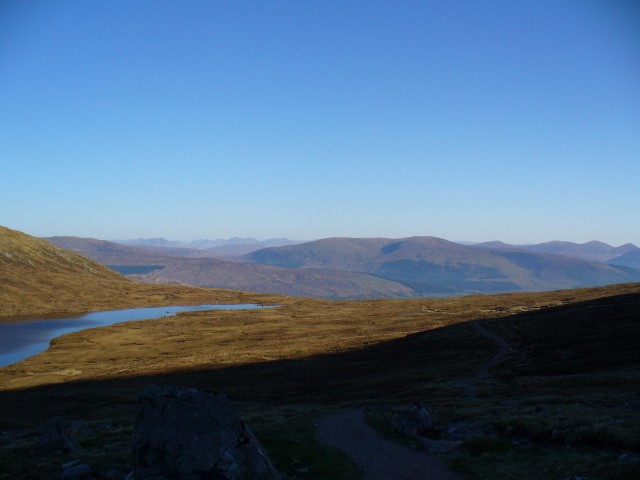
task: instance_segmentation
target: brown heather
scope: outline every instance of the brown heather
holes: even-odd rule
[[[15,231],[0,230],[0,316],[89,311],[129,307],[211,303],[260,303],[280,306],[263,310],[191,312],[157,320],[131,322],[69,334],[55,340],[46,352],[0,370],[0,429],[37,425],[58,414],[70,419],[112,419],[129,428],[138,393],[151,382],[190,385],[228,394],[268,447],[281,469],[288,470],[294,448],[297,458],[328,458],[312,440],[313,413],[346,405],[424,401],[444,420],[473,419],[493,424],[498,430],[535,443],[531,447],[516,448],[507,443],[475,443],[454,463],[467,478],[561,478],[582,473],[575,468],[589,467],[595,478],[633,478],[640,471],[635,463],[619,464],[620,452],[640,452],[639,413],[624,406],[639,404],[640,356],[635,344],[640,328],[640,283],[538,293],[469,296],[448,299],[335,301],[195,288],[135,284],[93,262]],[[478,385],[478,399],[473,403],[460,397],[460,379],[471,376],[496,352],[496,346],[469,325],[476,320],[508,341],[512,351]],[[15,460],[14,477],[33,467],[27,455],[21,463]],[[549,443],[555,428],[557,440],[575,445],[571,451]],[[22,458],[18,447],[0,452],[0,458]],[[337,478],[335,471],[324,476],[310,473],[300,478]]]

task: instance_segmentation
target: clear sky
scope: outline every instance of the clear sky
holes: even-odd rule
[[[524,242],[601,240],[615,245],[640,242],[640,9],[637,2],[618,0],[462,1],[236,0],[187,1],[3,0],[0,6],[0,224],[38,236],[71,235],[106,239],[162,236],[176,240],[241,236],[313,239],[334,236],[356,237],[432,235],[452,240]]]

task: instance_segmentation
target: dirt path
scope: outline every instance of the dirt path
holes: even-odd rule
[[[494,342],[499,348],[499,349],[490,360],[481,365],[474,377],[479,380],[486,378],[489,374],[489,370],[494,366],[509,352],[510,346],[505,339],[491,332],[476,322],[470,325],[477,331]]]
[[[366,423],[361,409],[345,409],[317,420],[316,433],[318,442],[335,447],[347,454],[363,471],[363,480],[463,480],[460,476],[450,471],[442,458],[432,456],[422,451],[409,448],[388,440]]]
[[[382,435],[367,424],[361,409],[345,409],[338,412],[321,418],[317,420],[316,435],[319,442],[337,448],[347,454],[363,471],[363,480],[462,480],[462,477],[449,470],[443,459],[428,454],[422,451],[409,448],[385,439]],[[507,341],[477,323],[470,323],[471,327],[498,345],[498,351],[488,360],[480,365],[474,376],[461,379],[458,385],[462,387],[462,396],[474,400],[479,396],[476,382],[489,376],[490,369],[500,361],[508,352],[510,347]]]
[[[493,341],[498,347],[498,351],[487,361],[480,365],[474,376],[461,379],[458,384],[462,389],[461,396],[470,399],[477,399],[478,395],[478,390],[476,382],[489,376],[489,370],[494,366],[509,352],[510,346],[505,339],[491,332],[476,322],[470,324],[476,331]]]

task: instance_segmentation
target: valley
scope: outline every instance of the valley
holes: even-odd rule
[[[484,432],[457,442],[453,453],[439,456],[466,479],[518,478],[552,480],[578,475],[608,479],[633,479],[640,471],[639,355],[635,343],[639,330],[640,284],[632,283],[542,292],[526,292],[441,298],[337,300],[179,286],[138,284],[88,260],[39,239],[8,229],[2,232],[0,248],[9,255],[0,260],[1,315],[90,311],[151,305],[214,303],[255,303],[280,306],[274,309],[235,311],[197,311],[159,320],[141,320],[68,334],[56,340],[47,351],[0,370],[0,430],[6,431],[0,450],[0,478],[42,478],[70,458],[65,454],[37,459],[28,453],[37,440],[36,427],[56,416],[98,424],[108,419],[115,426],[100,437],[86,436],[75,455],[99,470],[109,465],[126,465],[136,397],[149,384],[171,384],[197,387],[228,395],[285,474],[304,479],[358,478],[347,460],[313,440],[316,418],[349,408],[363,409],[368,422],[395,440],[419,446],[420,440],[394,433],[389,413],[415,402],[423,402],[438,418],[439,437],[426,438],[431,445],[444,445],[448,429],[472,425]],[[483,331],[504,340],[508,348],[501,347]],[[105,441],[117,448],[104,450]]]

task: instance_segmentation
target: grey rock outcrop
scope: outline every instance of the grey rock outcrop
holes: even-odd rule
[[[419,402],[414,402],[407,407],[396,413],[392,420],[393,427],[399,432],[405,435],[412,436],[424,436],[438,425],[438,421],[434,414],[423,404]]]
[[[230,401],[223,395],[216,395],[193,388],[151,385],[139,396],[136,423],[132,440],[135,480],[178,480],[208,480],[212,479],[227,480],[278,480],[280,476],[260,443],[239,417]]]

